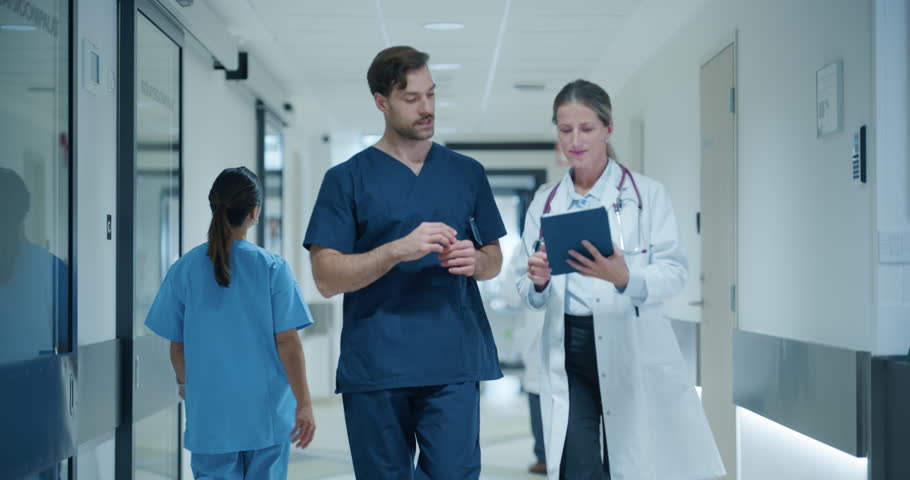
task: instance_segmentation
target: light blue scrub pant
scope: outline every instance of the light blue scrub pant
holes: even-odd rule
[[[220,454],[191,454],[191,467],[195,480],[286,480],[287,476],[290,441],[277,445],[257,450],[235,452]]]

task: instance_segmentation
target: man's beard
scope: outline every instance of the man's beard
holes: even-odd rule
[[[424,133],[419,130],[420,127],[415,123],[404,127],[393,125],[393,130],[400,136],[407,139],[417,141],[427,140],[433,136],[434,132],[434,126],[430,128],[428,132]],[[424,121],[428,119],[433,119],[433,116],[428,116],[421,119],[420,121]]]

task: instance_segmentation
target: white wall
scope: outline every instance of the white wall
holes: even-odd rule
[[[217,175],[225,168],[244,166],[256,172],[256,127],[255,100],[242,86],[228,83],[222,70],[213,70],[211,59],[200,55],[190,48],[184,50],[183,73],[183,161],[184,187],[183,206],[184,210],[183,237],[184,253],[207,240],[206,236],[211,217],[208,201],[208,193]],[[247,239],[255,243],[255,232],[252,228]]]
[[[78,34],[78,81],[76,91],[78,103],[76,169],[76,203],[77,275],[79,344],[83,345],[115,339],[116,333],[115,307],[116,239],[106,240],[106,215],[112,215],[114,223],[111,228],[116,232],[116,130],[116,85],[109,85],[108,72],[117,70],[117,8],[115,0],[82,5],[77,10]],[[85,39],[94,44],[101,58],[102,89],[90,91],[84,88],[82,66],[85,55]]]
[[[694,217],[699,205],[699,67],[731,40],[738,29],[739,40],[737,53],[739,205],[738,211],[739,259],[739,328],[774,335],[865,350],[871,348],[874,329],[872,301],[872,187],[852,185],[849,166],[852,131],[864,123],[874,132],[872,48],[872,8],[867,2],[807,0],[794,4],[783,0],[760,2],[717,0],[708,2],[699,15],[683,28],[613,98],[618,127],[641,120],[645,171],[664,183],[671,195],[691,262],[693,280],[698,278],[701,262]],[[817,140],[815,130],[815,71],[839,58],[844,64],[844,131]],[[676,318],[699,319],[700,312],[684,303],[700,297],[698,281],[689,281],[686,291],[669,307]]]
[[[502,169],[544,169],[547,173],[547,183],[552,183],[561,180],[568,167],[556,164],[555,146],[554,150],[542,151],[515,151],[459,150],[459,153],[469,156],[480,162],[485,168]]]
[[[313,397],[332,397],[335,386],[335,372],[340,346],[340,333],[342,318],[342,295],[326,300],[320,295],[313,280],[309,253],[302,245],[310,218],[325,172],[333,165],[342,161],[360,149],[359,138],[343,135],[333,136],[324,124],[318,122],[322,109],[312,96],[300,95],[292,100],[299,120],[285,130],[286,151],[285,162],[285,239],[286,257],[293,267],[305,299],[310,307],[317,325],[303,330],[303,347],[306,354],[308,382]],[[343,138],[348,138],[348,143],[339,142]]]
[[[286,157],[286,184],[289,197],[285,213],[287,225],[286,231],[289,261],[291,261],[307,302],[319,302],[323,300],[316,289],[312,276],[308,251],[302,247],[305,234],[325,172],[333,165],[331,142],[323,142],[322,133],[312,133],[305,125],[294,125],[286,131],[287,152]]]
[[[75,171],[76,223],[75,227],[77,268],[76,277],[78,333],[79,346],[115,339],[116,335],[116,196],[117,157],[116,152],[116,81],[111,82],[108,73],[117,71],[117,2],[113,0],[92,2],[81,2],[76,10],[77,40],[77,81],[74,92],[77,102],[77,145]],[[78,474],[80,478],[114,479],[115,438],[111,433],[78,446]],[[94,45],[101,58],[102,89],[87,90],[83,81],[83,61],[86,55],[85,44],[86,39]],[[106,217],[112,214],[114,235],[108,241],[106,235]]]

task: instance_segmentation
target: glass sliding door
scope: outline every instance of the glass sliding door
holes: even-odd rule
[[[260,221],[264,227],[264,248],[275,253],[283,255],[283,188],[284,154],[283,136],[280,123],[267,117],[265,125],[264,146],[264,202],[263,217]]]
[[[134,309],[135,331],[137,336],[150,334],[143,324],[145,317],[169,266],[180,256],[180,170],[181,166],[180,127],[180,48],[140,12],[137,22],[137,130],[135,202],[135,302]]]
[[[284,124],[276,114],[268,109],[262,100],[256,100],[256,123],[258,144],[257,149],[257,173],[263,185],[264,193],[264,202],[256,231],[257,243],[267,250],[283,255],[283,207],[284,140],[283,133]]]
[[[136,15],[136,141],[133,230],[134,251],[133,262],[133,305],[134,365],[135,385],[133,389],[133,470],[135,479],[178,479],[180,467],[180,416],[173,373],[169,360],[169,343],[148,330],[144,324],[146,315],[169,268],[181,256],[181,45],[171,36],[174,27],[152,6],[144,7],[142,3]]]

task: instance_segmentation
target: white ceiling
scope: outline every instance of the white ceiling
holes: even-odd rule
[[[544,140],[553,138],[550,109],[553,98],[562,85],[577,78],[589,78],[602,83],[611,75],[605,67],[614,58],[624,66],[636,67],[701,5],[704,0],[464,0],[454,1],[402,0],[207,0],[207,4],[220,16],[245,49],[264,63],[295,99],[309,97],[320,107],[317,112],[297,112],[297,118],[322,130],[366,135],[381,133],[383,122],[372,101],[365,78],[368,65],[379,50],[390,45],[411,45],[430,54],[430,63],[462,64],[458,71],[432,71],[437,85],[437,137],[449,140]],[[466,25],[462,31],[431,31],[422,27],[429,22],[456,22]],[[544,85],[544,90],[524,93],[513,88],[516,83]],[[636,40],[635,45],[623,44],[622,38]],[[626,77],[612,73],[617,84]],[[618,87],[604,85],[609,92]],[[648,42],[641,41],[643,29]]]

